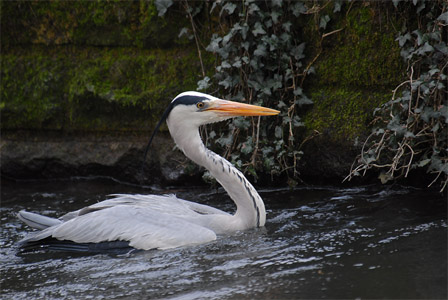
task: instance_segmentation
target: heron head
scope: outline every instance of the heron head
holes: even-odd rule
[[[162,123],[166,120],[170,131],[177,129],[178,130],[193,129],[206,124],[222,121],[233,117],[242,116],[264,116],[277,115],[279,111],[259,106],[223,100],[210,95],[198,92],[191,91],[182,93],[175,97],[165,111],[161,119],[156,126],[145,151],[145,159],[151,143],[155,135]]]
[[[247,104],[224,100],[203,93],[195,92],[186,92],[178,95],[171,103],[171,110],[167,116],[167,121],[169,124],[178,123],[184,126],[189,125],[198,126],[221,121],[234,117],[241,116],[264,116],[275,115],[279,113],[279,111],[259,106]]]

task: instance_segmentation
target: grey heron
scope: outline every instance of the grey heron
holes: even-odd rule
[[[236,211],[233,215],[212,207],[180,199],[173,195],[116,195],[112,198],[66,214],[56,219],[25,211],[20,211],[17,217],[29,226],[41,230],[31,234],[19,242],[22,248],[44,245],[52,245],[54,249],[98,252],[102,250],[155,249],[166,249],[189,245],[206,243],[214,240],[220,234],[264,226],[266,218],[265,206],[261,198],[253,186],[238,169],[225,159],[205,147],[199,133],[199,126],[239,116],[262,116],[277,115],[279,111],[259,106],[224,100],[198,92],[184,92],[175,97],[166,110],[151,137],[148,147],[161,124],[166,121],[170,133],[174,141],[187,157],[197,164],[206,168],[224,188],[236,205]]]

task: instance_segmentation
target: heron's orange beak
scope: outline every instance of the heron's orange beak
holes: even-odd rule
[[[206,111],[214,111],[224,116],[265,116],[276,115],[280,113],[280,111],[272,109],[259,106],[241,103],[231,101],[223,100],[213,100],[208,108],[204,109]]]

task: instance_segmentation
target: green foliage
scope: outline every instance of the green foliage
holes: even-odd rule
[[[226,145],[227,152],[234,163],[241,165],[240,161],[250,161],[244,168],[255,176],[257,169],[263,168],[272,174],[278,174],[289,169],[294,176],[296,170],[295,165],[301,154],[297,149],[297,128],[304,126],[297,112],[301,106],[313,103],[303,92],[300,82],[306,67],[304,63],[306,43],[298,38],[300,34],[300,28],[292,25],[291,16],[308,12],[306,8],[301,2],[237,2],[221,2],[212,9],[224,16],[221,26],[227,29],[213,35],[206,49],[218,56],[220,62],[212,79],[224,92],[228,98],[276,108],[282,112],[276,121],[262,122],[258,120],[247,121],[233,120],[231,132],[226,135],[232,137],[233,143]],[[242,131],[246,131],[244,135],[238,135]]]
[[[394,5],[405,14],[415,15],[417,22],[408,24],[402,30],[396,39],[401,48],[401,55],[408,66],[408,79],[397,86],[393,92],[393,96],[391,100],[377,109],[376,127],[365,143],[362,151],[348,178],[363,174],[369,169],[373,168],[384,169],[385,173],[381,176],[383,182],[402,176],[406,177],[411,170],[424,167],[430,173],[434,173],[435,177],[431,184],[441,181],[441,191],[445,189],[448,183],[448,110],[446,82],[447,78],[446,72],[448,67],[448,48],[443,36],[444,27],[448,26],[448,5],[446,1],[415,1],[411,4],[394,1]]]
[[[207,30],[213,32],[204,49],[216,55],[217,61],[214,74],[204,77],[198,84],[198,90],[218,91],[230,99],[249,102],[276,108],[281,111],[279,118],[266,120],[233,120],[228,131],[220,127],[215,127],[211,135],[217,138],[207,140],[213,147],[221,149],[234,164],[253,174],[262,169],[273,174],[287,173],[288,177],[297,178],[297,163],[302,155],[301,146],[318,131],[325,133],[335,141],[345,140],[349,143],[363,135],[372,118],[370,110],[387,101],[393,86],[403,78],[403,65],[399,59],[399,47],[394,38],[395,26],[400,27],[402,22],[388,17],[375,2],[347,3],[339,1],[320,2],[300,1],[224,1],[213,3],[190,3],[183,1],[185,9],[196,17],[196,21],[191,20],[194,36],[203,38],[197,26],[205,17],[214,21],[207,24]],[[302,121],[305,108],[308,112]],[[250,162],[243,165],[242,161]]]
[[[218,57],[214,75],[204,77],[198,84],[198,89],[208,91],[213,87],[219,90],[229,99],[261,105],[281,110],[280,118],[266,122],[256,119],[248,120],[234,119],[230,125],[230,132],[217,127],[211,134],[217,137],[214,147],[222,147],[233,163],[255,176],[257,170],[263,169],[274,174],[285,172],[296,175],[296,164],[302,153],[298,149],[297,131],[303,124],[298,114],[302,106],[313,103],[303,92],[302,78],[312,71],[306,68],[304,61],[306,43],[298,38],[301,34],[300,27],[296,26],[294,19],[309,12],[304,2],[269,1],[265,2],[251,1],[224,1],[214,2],[210,9],[211,18],[219,21],[205,49]],[[186,1],[186,10],[198,14],[204,6],[190,7]],[[250,161],[243,165],[241,161]],[[329,21],[328,15],[325,22]]]

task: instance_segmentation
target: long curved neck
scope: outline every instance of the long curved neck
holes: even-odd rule
[[[235,220],[238,225],[239,229],[243,229],[264,226],[266,218],[266,213],[264,204],[260,196],[250,182],[245,178],[243,174],[228,161],[205,147],[200,137],[198,129],[186,130],[181,130],[175,131],[170,128],[170,132],[175,142],[184,153],[188,157],[197,164],[206,168],[211,174],[223,187],[237,206],[237,210],[234,216]]]

